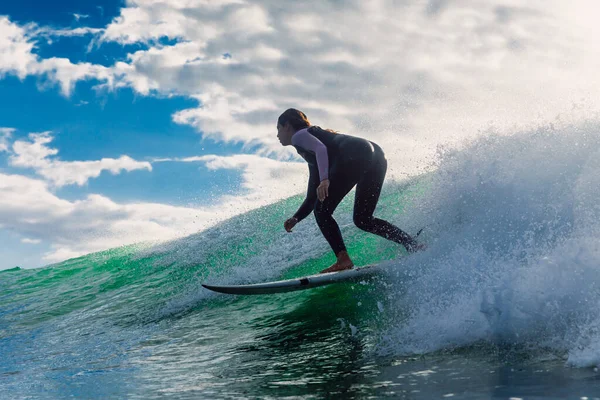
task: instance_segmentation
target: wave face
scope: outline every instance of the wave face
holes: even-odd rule
[[[299,196],[238,216],[190,237],[152,247],[130,246],[98,253],[35,270],[14,269],[0,272],[0,352],[5,360],[0,368],[0,390],[13,398],[40,394],[39,387],[47,387],[48,398],[79,396],[92,398],[175,395],[218,397],[218,393],[244,393],[249,396],[276,396],[275,387],[290,387],[288,394],[300,396],[337,389],[347,394],[348,376],[357,376],[356,395],[374,395],[383,387],[373,377],[392,368],[390,379],[396,381],[400,374],[384,360],[401,359],[413,378],[426,379],[416,368],[428,368],[409,358],[418,353],[449,363],[465,357],[483,368],[496,368],[499,353],[518,360],[545,360],[580,367],[600,365],[600,173],[600,126],[594,122],[542,128],[506,136],[491,132],[457,149],[442,149],[432,171],[403,184],[387,184],[376,213],[412,233],[425,226],[421,239],[429,245],[426,251],[407,257],[402,247],[358,230],[351,221],[352,196],[343,202],[335,213],[356,265],[382,263],[388,272],[369,282],[339,285],[276,296],[236,297],[216,295],[201,288],[200,283],[234,284],[289,278],[314,273],[334,260],[312,217],[297,226],[293,234],[284,233],[282,225],[302,201]],[[424,381],[420,389],[434,396],[445,394]],[[474,378],[481,372],[478,366],[471,371]],[[492,389],[506,377],[499,376]]]

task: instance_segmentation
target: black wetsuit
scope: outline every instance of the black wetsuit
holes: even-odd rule
[[[349,191],[356,185],[353,220],[358,228],[376,234],[405,246],[408,251],[414,250],[416,241],[400,229],[386,221],[373,216],[381,191],[387,168],[387,161],[382,149],[376,144],[367,140],[349,135],[335,133],[313,126],[308,129],[309,133],[321,141],[327,148],[327,153],[329,161],[329,176],[330,184],[328,197],[321,203],[317,197],[317,188],[320,184],[319,173],[315,154],[298,146],[294,146],[298,152],[308,162],[310,175],[306,198],[294,216],[300,221],[314,211],[316,220],[321,231],[336,255],[340,252],[346,250],[339,227],[332,215],[337,206]]]

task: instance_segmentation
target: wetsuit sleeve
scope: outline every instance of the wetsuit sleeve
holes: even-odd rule
[[[292,136],[292,145],[300,147],[315,154],[315,156],[318,166],[318,173],[321,181],[328,179],[329,163],[327,148],[320,140],[311,134],[305,128]]]
[[[293,216],[298,219],[296,220],[300,221],[307,217],[313,210],[317,199],[317,194],[316,190],[320,183],[319,178],[319,172],[317,167],[309,164],[309,173],[310,173],[307,192],[306,198],[298,210]]]

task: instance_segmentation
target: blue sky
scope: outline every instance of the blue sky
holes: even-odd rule
[[[28,78],[22,82],[15,78],[8,78],[0,81],[0,90],[8,95],[0,102],[0,118],[5,126],[18,127],[12,138],[25,140],[30,132],[53,131],[53,145],[60,150],[59,157],[65,161],[96,159],[107,157],[117,158],[123,153],[140,160],[164,157],[188,157],[206,154],[227,154],[238,151],[240,146],[217,143],[212,140],[203,140],[192,127],[175,124],[171,119],[171,113],[193,105],[197,102],[179,98],[165,99],[135,95],[131,90],[125,89],[99,96],[93,92],[89,83],[80,83],[71,97],[66,98],[54,89],[40,91],[35,78]],[[206,201],[210,193],[223,192],[229,189],[215,184],[220,180],[240,181],[237,173],[226,171],[210,171],[196,164],[164,163],[155,166],[152,174],[142,171],[114,176],[102,175],[81,188],[63,187],[57,193],[67,196],[71,192],[74,198],[84,193],[101,192],[123,201],[151,198],[178,205],[193,202],[196,197],[200,203]],[[178,178],[172,179],[175,174]]]
[[[104,158],[116,158],[125,154],[137,160],[176,157],[182,158],[209,154],[224,155],[240,152],[241,144],[219,143],[211,139],[203,139],[193,127],[174,123],[170,115],[179,110],[196,106],[198,101],[184,96],[142,95],[128,88],[117,90],[97,90],[95,80],[78,82],[69,97],[61,93],[55,82],[50,81],[44,76],[28,76],[23,79],[9,73],[0,80],[0,126],[13,128],[11,141],[26,140],[30,133],[51,131],[53,139],[51,146],[59,150],[58,156],[62,161],[93,160]],[[64,200],[75,201],[91,194],[100,193],[119,203],[148,201],[178,206],[191,207],[210,204],[223,195],[237,193],[241,183],[240,172],[233,170],[210,170],[200,163],[163,162],[154,164],[152,171],[140,170],[114,175],[104,172],[84,185],[68,185],[54,188],[52,192]],[[0,5],[0,15],[7,15],[12,22],[23,26],[32,23],[51,29],[72,29],[80,27],[104,27],[118,14],[124,2],[91,2],[59,1],[51,5],[37,0]],[[90,51],[89,46],[94,35],[40,38],[33,52],[42,58],[67,58],[73,63],[85,62],[109,66],[120,60],[124,60],[129,52],[149,48],[146,44],[121,45],[114,43],[104,43]],[[11,229],[1,230],[3,261],[0,268],[15,266],[38,266],[44,264],[43,255],[49,251],[51,242],[43,241],[34,244],[22,242],[29,239]],[[35,170],[12,167],[8,161],[8,153],[0,153],[0,171],[36,178]]]
[[[390,162],[389,179],[403,179],[431,168],[438,146],[453,146],[477,136],[491,126],[503,132],[555,120],[557,115],[572,111],[575,103],[591,111],[598,105],[598,29],[593,18],[576,7],[566,7],[559,1],[533,2],[526,8],[510,0],[402,2],[372,1],[286,3],[285,9],[270,1],[202,0],[55,1],[26,0],[0,4],[0,268],[35,267],[91,252],[140,241],[166,240],[188,235],[231,216],[304,191],[306,167],[289,148],[282,148],[274,137],[277,115],[290,106],[302,109],[314,123],[372,139],[383,145]]]

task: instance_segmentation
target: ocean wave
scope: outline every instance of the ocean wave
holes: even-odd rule
[[[600,361],[600,205],[600,125],[594,120],[577,124],[549,125],[527,132],[503,135],[493,132],[457,150],[442,150],[435,170],[427,179],[428,189],[422,199],[408,210],[403,218],[434,222],[428,228],[429,250],[398,263],[397,267],[411,272],[411,279],[400,282],[405,286],[400,294],[393,295],[395,307],[405,309],[409,317],[393,323],[382,335],[379,351],[396,354],[424,353],[471,345],[480,341],[551,353],[578,367],[598,365]]]

